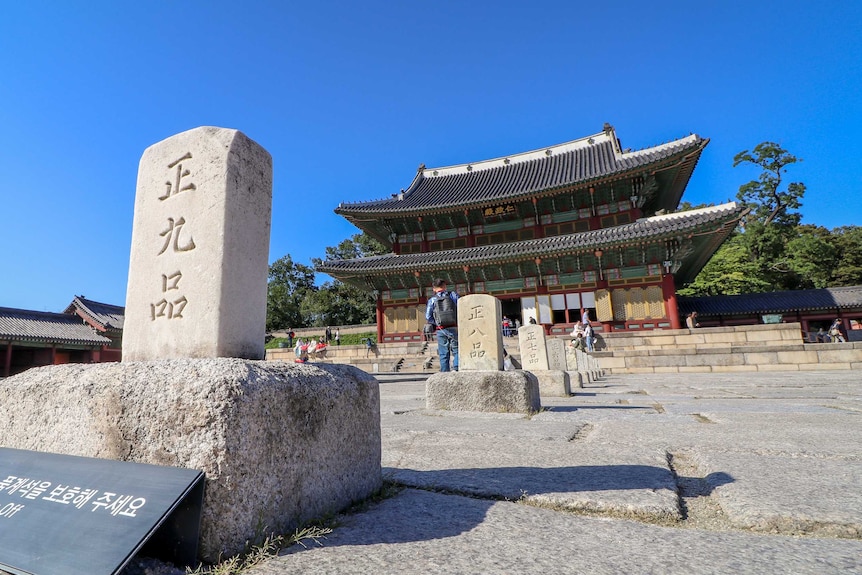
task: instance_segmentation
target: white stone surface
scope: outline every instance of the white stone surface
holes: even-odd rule
[[[474,294],[461,297],[458,303],[459,349],[459,371],[503,371],[503,343],[501,327],[502,321],[501,303],[499,299],[493,296],[482,294]]]
[[[263,359],[272,186],[272,161],[268,152],[237,130],[203,126],[176,135],[149,147],[141,158],[138,175],[125,313],[123,361],[192,357],[198,358],[229,357]]]
[[[532,413],[541,409],[541,403],[537,378],[527,371],[461,371],[435,373],[426,380],[426,405],[427,409],[505,413]]]
[[[208,562],[238,552],[263,529],[284,534],[307,520],[322,518],[374,493],[382,484],[379,385],[373,377],[351,366],[265,362],[221,358],[217,359],[182,359],[151,362],[76,364],[35,368],[7,379],[0,386],[0,402],[4,414],[0,421],[0,445],[7,447],[197,469],[207,474],[199,555]]]
[[[557,338],[548,338],[546,341],[546,346],[548,358],[548,369],[553,370],[567,370],[566,353],[566,344],[564,340]]]
[[[571,395],[571,381],[568,372],[560,370],[531,370],[531,373],[538,379],[540,397],[567,397]]]
[[[518,334],[522,368],[525,370],[549,370],[547,347],[545,341],[545,334],[544,329],[541,325],[531,324],[527,324],[519,329]]]

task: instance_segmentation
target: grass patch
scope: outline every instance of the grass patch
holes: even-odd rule
[[[332,532],[332,527],[321,525],[310,525],[305,527],[297,528],[291,535],[282,535],[270,534],[258,545],[248,545],[246,551],[230,558],[213,565],[200,565],[193,571],[187,569],[187,575],[237,575],[277,555],[282,550],[296,544],[306,546],[306,542],[312,542],[318,545],[322,546],[321,540]]]
[[[271,534],[264,538],[257,536],[257,540],[263,539],[261,543],[254,545],[247,542],[245,552],[211,565],[200,564],[194,571],[187,569],[187,575],[240,575],[245,571],[277,555],[283,550],[297,544],[307,547],[310,543],[323,546],[322,542],[340,523],[339,516],[365,512],[370,506],[395,496],[405,488],[388,478],[384,478],[381,488],[364,500],[355,503],[339,514],[328,516],[297,529],[292,534],[284,535]]]

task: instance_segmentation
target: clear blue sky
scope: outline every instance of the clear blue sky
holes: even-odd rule
[[[435,168],[542,148],[599,132],[606,121],[614,125],[624,147],[643,148],[695,133],[711,139],[683,198],[693,204],[732,200],[740,185],[758,176],[755,168],[732,167],[732,156],[765,140],[775,141],[805,161],[791,168],[789,179],[807,184],[802,222],[830,227],[860,224],[862,177],[862,4],[857,1],[582,2],[573,0],[434,2],[338,1],[31,1],[0,1],[0,306],[60,312],[77,295],[124,306],[137,166],[145,147],[178,133],[204,124],[238,129],[267,149],[274,160],[273,221],[269,261],[288,254],[304,265],[359,230],[332,212],[339,202],[378,199],[408,187],[420,162]]]

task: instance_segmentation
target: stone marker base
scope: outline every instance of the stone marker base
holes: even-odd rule
[[[506,412],[530,413],[537,412],[541,407],[538,379],[531,373],[523,371],[463,371],[459,372],[442,372],[431,375],[426,382],[426,408],[459,411]]]
[[[257,535],[288,531],[302,523],[337,511],[376,492],[382,484],[379,388],[376,379],[351,366],[277,363],[223,358],[215,359],[181,359],[145,362],[59,365],[33,369],[3,381],[0,392],[4,415],[0,420],[0,446],[32,450],[198,469],[207,473],[199,558],[210,562],[242,551],[247,541],[253,542]]]
[[[565,371],[557,370],[529,370],[538,379],[540,397],[567,397],[572,394],[569,374]]]
[[[569,375],[571,385],[578,388],[584,388],[584,381],[589,379],[586,375],[576,371],[566,371]]]

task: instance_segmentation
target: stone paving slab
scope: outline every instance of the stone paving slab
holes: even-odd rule
[[[424,410],[424,378],[380,374],[382,461],[387,480],[404,488],[398,494],[343,518],[321,546],[295,547],[249,571],[250,575],[279,575],[289,573],[446,573],[723,574],[727,573],[862,574],[862,378],[854,371],[823,372],[612,375],[591,383],[568,398],[542,398],[543,410],[533,416]]]
[[[862,498],[858,495],[862,480],[862,461],[808,457],[739,454],[735,453],[710,453],[697,455],[702,468],[710,472],[721,470],[734,479],[714,489],[714,496],[734,526],[758,531],[809,534],[820,536],[862,538]]]
[[[358,514],[349,516],[319,546],[306,542],[307,548],[295,546],[285,554],[249,570],[247,575],[284,575],[297,573],[402,575],[407,574],[519,574],[523,573],[613,575],[624,573],[675,575],[713,575],[733,573],[791,573],[797,575],[862,574],[862,540],[806,538],[661,527],[627,520],[590,518],[509,502],[491,501],[409,489]]]
[[[459,493],[492,499],[523,500],[560,509],[603,512],[618,515],[645,517],[654,520],[677,519],[680,515],[675,479],[669,467],[664,449],[610,449],[570,442],[440,433],[386,432],[384,440],[383,457],[384,477],[404,485]]]

